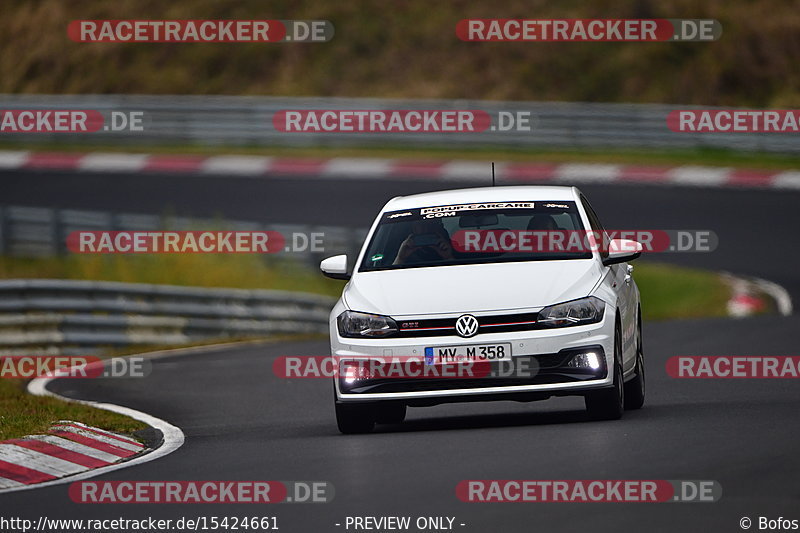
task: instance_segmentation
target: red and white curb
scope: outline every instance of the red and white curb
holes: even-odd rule
[[[0,489],[12,488],[56,480],[65,476],[70,476],[98,468],[109,466],[147,451],[146,445],[128,437],[72,421],[61,421],[52,426],[45,435],[31,435],[18,439],[0,441]]]
[[[143,412],[114,404],[72,399],[49,391],[46,386],[58,376],[47,376],[31,380],[26,387],[29,393],[38,396],[51,396],[67,402],[78,403],[124,415],[139,421],[161,432],[162,443],[152,450],[127,437],[74,422],[61,422],[53,426],[47,435],[33,435],[7,442],[0,442],[0,493],[31,489],[77,481],[151,461],[172,453],[183,445],[185,437],[181,429],[163,420]],[[136,355],[140,357],[155,358],[190,354],[219,347],[219,344],[198,347],[167,350]]]
[[[757,278],[748,279],[735,276],[728,273],[723,273],[723,278],[731,288],[732,294],[727,303],[727,314],[734,317],[745,317],[764,312],[769,309],[768,300],[773,300],[775,309],[783,316],[788,316],[792,314],[793,308],[791,298],[788,292],[781,286],[773,282]]]
[[[33,395],[55,397],[63,401],[83,404],[121,414],[139,421],[161,432],[162,440],[161,445],[144,453],[136,452],[124,458],[117,454],[135,451],[129,447],[135,444],[121,442],[119,438],[131,441],[132,439],[105,431],[96,432],[85,426],[72,422],[60,423],[52,427],[55,433],[25,437],[19,440],[34,440],[54,445],[64,440],[73,442],[68,450],[92,458],[80,460],[87,462],[92,460],[109,461],[115,456],[116,462],[83,470],[79,470],[71,474],[62,472],[57,476],[54,470],[42,473],[52,475],[55,479],[28,484],[12,479],[16,484],[0,485],[0,493],[32,489],[82,480],[117,470],[145,463],[165,456],[175,451],[185,443],[185,436],[180,428],[149,414],[126,407],[113,404],[73,399],[56,394],[47,390],[47,385],[57,377],[48,376],[34,379],[29,382],[26,390]],[[152,359],[182,356],[187,356],[228,347],[238,347],[244,345],[264,343],[263,339],[212,344],[194,347],[170,349],[135,355]],[[66,455],[57,456],[58,459],[83,466],[75,461],[76,455],[66,454],[74,459],[67,459]],[[90,446],[85,438],[104,442],[101,448]],[[127,450],[114,453],[112,449]]]
[[[218,156],[172,155],[116,153],[77,153],[10,151],[0,151],[0,169],[66,170],[70,171],[197,174],[261,177],[276,176],[307,176],[342,179],[390,178],[491,183],[491,163],[471,160],[427,160],[360,158],[302,158],[228,155]],[[654,166],[572,163],[496,162],[495,168],[498,181],[505,183],[562,183],[647,184],[710,187],[746,187],[784,189],[800,189],[800,170],[763,170],[698,166]]]

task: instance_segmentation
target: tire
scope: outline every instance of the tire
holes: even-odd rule
[[[613,370],[614,374],[612,387],[590,392],[585,397],[585,403],[589,416],[594,420],[616,420],[621,418],[624,412],[625,398],[625,389],[623,381],[621,362],[621,341],[620,326],[618,322],[615,329]]]
[[[335,402],[335,408],[337,424],[339,431],[344,434],[353,434],[368,433],[372,431],[375,425],[375,410],[373,404],[348,404]]]
[[[631,380],[625,384],[624,399],[625,403],[624,405],[626,410],[633,410],[640,409],[643,405],[645,400],[646,384],[641,325],[641,316],[639,316],[637,327],[637,339],[636,376]]]
[[[378,404],[375,417],[378,424],[398,424],[403,422],[406,416],[407,408],[406,404],[396,403],[388,403],[384,404]]]

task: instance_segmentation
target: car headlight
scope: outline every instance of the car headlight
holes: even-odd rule
[[[601,321],[604,313],[605,303],[597,297],[592,296],[580,299],[549,306],[541,310],[538,315],[537,324],[546,327],[561,327],[572,326],[596,323]]]
[[[397,323],[391,318],[386,316],[350,311],[345,311],[337,318],[338,329],[341,336],[350,338],[377,337],[385,337],[395,334],[398,330]]]

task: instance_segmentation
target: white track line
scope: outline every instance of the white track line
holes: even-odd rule
[[[761,289],[772,297],[776,302],[780,313],[784,316],[788,316],[792,314],[793,310],[793,306],[791,298],[787,290],[779,284],[766,280],[758,278],[754,278],[754,283]]]
[[[229,174],[241,176],[264,176],[273,158],[261,156],[240,156],[232,155],[224,156],[212,156],[205,159],[201,166],[201,172],[208,174]]]
[[[183,445],[185,437],[181,429],[163,420],[143,412],[119,405],[67,398],[51,392],[46,387],[55,377],[43,377],[32,380],[28,385],[28,392],[35,395],[55,397],[67,402],[78,403],[118,413],[142,422],[162,432],[163,442],[161,446],[149,452],[115,464],[90,470],[55,480],[39,483],[26,485],[7,480],[0,479],[0,494],[13,491],[28,490],[87,479],[113,471],[155,460],[173,452]],[[154,359],[183,356],[218,350],[222,348],[269,343],[274,341],[254,340],[250,341],[232,342],[186,348],[179,348],[141,354],[134,354],[138,357],[146,357]]]
[[[10,169],[21,168],[28,160],[30,153],[27,151],[0,151],[0,168],[6,168]]]
[[[371,158],[333,158],[322,169],[321,174],[326,177],[347,178],[358,178],[387,175],[391,169],[391,160],[387,159]]]
[[[752,288],[754,286],[762,291],[775,301],[779,312],[783,316],[788,316],[792,314],[793,310],[793,303],[789,292],[782,286],[774,282],[760,278],[738,276],[724,270],[721,274],[731,286],[734,293],[747,294],[752,291],[747,290],[748,286]],[[734,316],[746,316],[743,314]],[[729,301],[729,310],[731,305]]]
[[[143,154],[109,153],[97,152],[99,153],[90,153],[84,156],[79,160],[78,167],[81,170],[97,172],[137,172],[145,167],[149,155]]]
[[[621,166],[617,165],[603,164],[563,164],[556,167],[554,179],[561,182],[596,183],[605,183],[612,182],[618,179],[621,174]]]
[[[774,188],[791,188],[800,189],[800,171],[786,171],[777,174],[773,177],[772,186]]]
[[[719,187],[724,185],[730,176],[731,169],[722,167],[681,166],[668,171],[668,181],[674,184],[696,186],[702,186]]]
[[[441,178],[445,180],[455,180],[474,181],[490,185],[492,178],[492,171],[491,162],[469,161],[453,161],[443,165],[440,170]],[[495,163],[495,175],[502,176],[507,165],[504,163]]]

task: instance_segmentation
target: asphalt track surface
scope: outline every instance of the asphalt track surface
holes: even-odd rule
[[[121,480],[326,480],[336,487],[336,499],[330,504],[222,505],[80,505],[70,502],[64,485],[0,496],[1,515],[31,518],[114,518],[277,515],[282,532],[344,531],[345,516],[455,516],[456,531],[740,531],[739,518],[763,516],[800,519],[797,444],[798,380],[678,380],[667,377],[663,365],[673,355],[796,355],[800,317],[796,316],[647,323],[643,326],[649,391],[645,408],[612,422],[589,422],[577,397],[525,404],[503,402],[410,409],[408,422],[361,436],[339,436],[333,417],[331,385],[327,380],[284,380],[272,375],[272,359],[282,355],[326,355],[326,340],[244,346],[155,361],[152,375],[141,380],[56,381],[50,389],[69,396],[116,403],[151,413],[181,427],[188,438],[182,448],[165,458],[98,478]],[[238,219],[365,226],[383,202],[392,196],[455,185],[409,181],[350,181],[200,177],[15,173],[0,175],[0,196],[6,204],[84,208],[198,215],[222,214]],[[616,186],[581,186],[609,228],[712,229],[721,242],[715,253],[662,256],[663,260],[760,276],[783,284],[796,300],[800,293],[800,259],[792,233],[799,227],[798,193],[772,191]],[[467,479],[714,479],[723,487],[722,499],[715,503],[558,503],[463,503],[454,496],[457,482]]]

